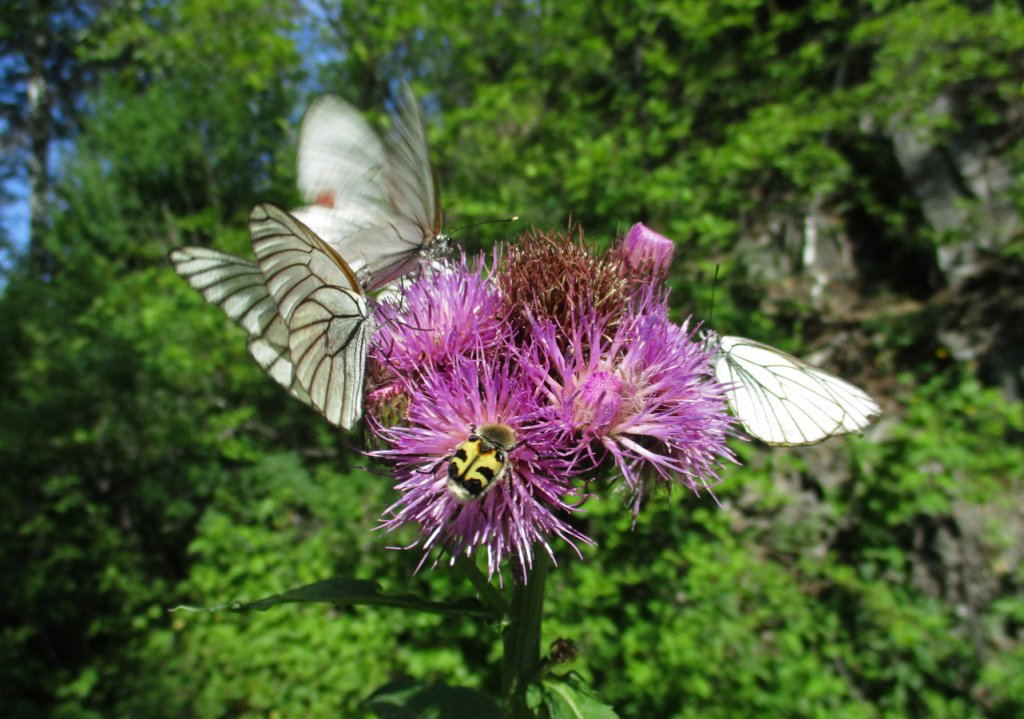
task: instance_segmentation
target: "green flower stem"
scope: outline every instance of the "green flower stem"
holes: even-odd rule
[[[503,693],[505,706],[504,716],[510,719],[533,719],[534,715],[527,705],[527,687],[538,679],[541,667],[540,636],[546,578],[550,567],[550,559],[541,551],[536,559],[525,584],[515,584],[504,641]]]
[[[510,606],[508,602],[498,589],[493,586],[488,579],[479,569],[474,561],[464,556],[458,556],[455,563],[470,581],[478,593],[482,602],[491,608],[503,618],[509,613]]]

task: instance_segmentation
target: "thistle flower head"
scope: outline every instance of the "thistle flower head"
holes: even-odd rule
[[[528,233],[519,243],[494,255],[496,272],[486,275],[482,262],[459,262],[443,271],[429,271],[406,287],[396,303],[382,303],[377,314],[382,325],[371,354],[371,387],[367,401],[370,428],[383,444],[369,454],[393,464],[399,496],[381,521],[388,532],[412,525],[419,533],[413,544],[428,556],[446,552],[453,558],[483,550],[492,576],[507,562],[524,582],[538,549],[554,557],[553,540],[561,539],[574,549],[591,541],[568,521],[584,499],[580,485],[600,468],[611,467],[631,493],[634,517],[652,488],[681,485],[696,492],[716,483],[721,462],[735,459],[726,444],[732,426],[722,386],[712,376],[709,351],[688,327],[670,323],[664,278],[673,249],[669,241],[638,224],[611,252],[600,253],[582,242],[582,235]]]
[[[628,299],[628,286],[620,261],[606,254],[599,254],[583,242],[582,232],[548,235],[532,230],[508,250],[502,267],[496,274],[496,282],[510,310],[512,323],[522,332],[526,330],[531,318],[552,323],[563,332],[567,332],[581,315],[591,312],[608,317],[613,324],[624,310]]]
[[[575,457],[595,466],[610,457],[632,494],[634,515],[651,487],[679,484],[696,492],[719,482],[717,471],[722,460],[735,460],[726,443],[734,420],[728,415],[723,386],[712,377],[709,354],[692,331],[669,322],[665,314],[649,310],[622,323],[611,333],[601,319],[592,315],[579,324],[569,344],[560,343],[551,326],[536,326],[538,360],[551,368],[542,380],[564,433],[577,438]]]
[[[380,328],[376,335],[371,357],[377,364],[388,367],[396,374],[407,374],[425,363],[434,363],[446,357],[492,348],[505,332],[504,305],[481,260],[470,266],[463,255],[459,262],[451,264],[438,263],[427,266],[417,280],[401,284],[393,301],[382,302],[377,306],[376,318]]]
[[[553,430],[548,409],[539,402],[537,389],[515,362],[499,359],[489,361],[481,355],[453,356],[448,362],[424,366],[414,379],[405,424],[391,427],[375,426],[374,430],[390,447],[370,454],[393,463],[400,497],[387,511],[382,524],[389,532],[407,524],[418,527],[424,558],[435,548],[445,548],[453,558],[461,554],[471,556],[478,547],[486,552],[489,572],[494,575],[505,561],[510,559],[523,579],[532,565],[537,545],[553,557],[551,539],[560,537],[573,547],[591,541],[568,523],[565,514],[576,509],[570,499],[576,495],[569,481],[571,467],[563,439]],[[490,474],[494,484],[474,498],[458,495],[450,485],[454,461],[460,450],[465,457],[464,468],[480,455],[481,444],[472,445],[471,437],[481,426],[503,424],[515,439],[514,447],[503,447],[503,471]],[[492,456],[484,466],[495,470],[497,460]]]

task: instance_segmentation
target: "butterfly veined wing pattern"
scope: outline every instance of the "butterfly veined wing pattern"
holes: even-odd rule
[[[435,247],[448,244],[440,232],[441,219],[439,193],[430,161],[422,110],[408,86],[403,86],[394,121],[394,128],[385,146],[357,111],[338,97],[323,97],[310,107],[299,134],[299,188],[309,205],[293,213],[327,243],[340,252],[362,281],[366,292],[372,292],[417,269],[422,256],[432,253]]]
[[[726,386],[727,397],[733,412],[751,435],[771,445],[793,446],[815,444],[829,437],[863,430],[881,413],[880,407],[866,392],[845,381],[768,345],[741,337],[725,336],[717,339],[718,351],[714,360],[715,377]]]
[[[202,247],[186,247],[173,250],[169,255],[173,268],[208,302],[219,306],[228,317],[248,332],[248,349],[261,368],[303,402],[309,403],[309,396],[296,382],[288,348],[288,331],[266,286],[262,272],[256,263],[233,255]]]
[[[333,424],[349,430],[361,416],[365,363],[372,327],[365,295],[355,274],[338,253],[291,214],[265,202],[254,207],[250,216],[250,234],[266,286],[287,329],[288,346],[297,383],[309,396],[311,405]]]
[[[393,267],[379,270],[382,275],[389,274],[394,278],[408,273],[415,266],[409,264],[417,259],[418,254],[434,255],[438,245],[447,245],[449,238],[441,233],[441,220],[440,194],[435,171],[430,159],[422,108],[408,85],[403,85],[398,102],[398,112],[390,138],[389,204],[394,208],[399,223],[394,231],[411,249],[405,249],[405,259],[397,243]]]

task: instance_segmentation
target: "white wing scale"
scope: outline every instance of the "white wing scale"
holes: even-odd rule
[[[864,430],[881,411],[877,403],[862,390],[839,378],[767,345],[744,338],[727,336],[721,338],[714,364],[716,378],[726,386],[727,397],[734,413],[751,435],[769,444],[778,445],[804,445],[817,443],[829,437]]]

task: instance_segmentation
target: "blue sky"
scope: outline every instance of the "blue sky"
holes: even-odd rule
[[[29,221],[28,188],[27,183],[21,179],[10,179],[3,182],[3,193],[12,197],[11,201],[0,205],[0,225],[3,231],[3,236],[11,242],[16,252],[22,252],[27,245],[29,237]],[[11,258],[7,257],[0,250],[0,268],[5,267],[9,264]]]

